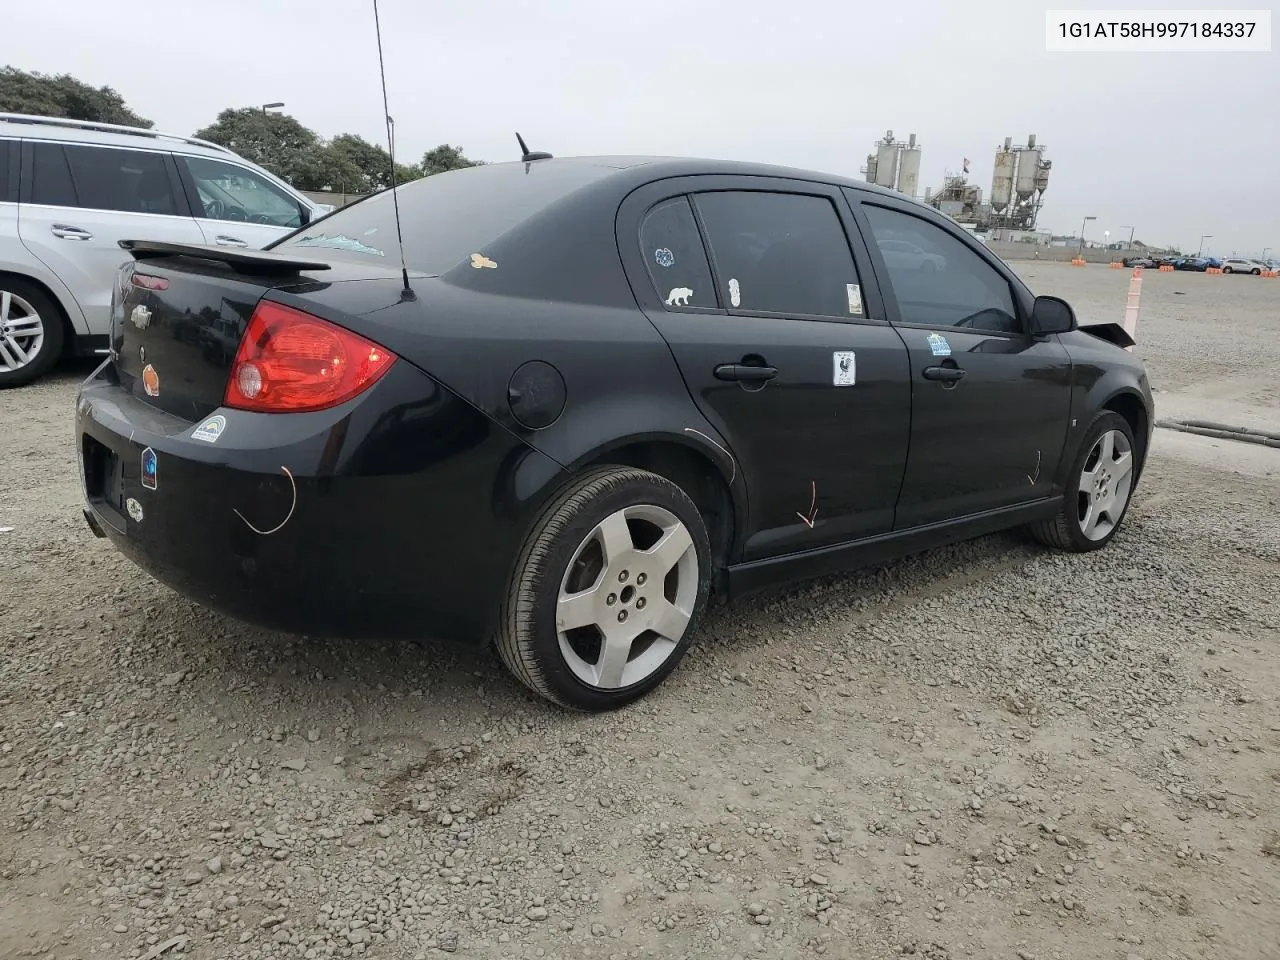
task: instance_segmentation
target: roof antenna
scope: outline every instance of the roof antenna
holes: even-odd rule
[[[515,132],[522,155],[522,161],[528,163],[533,161],[553,158],[551,154],[546,152],[530,152],[523,138],[519,132]]]
[[[390,172],[395,221],[400,251],[403,282],[404,286],[401,296],[402,301],[416,299],[415,295],[410,287],[402,232],[397,189],[396,166],[394,158],[393,120],[389,113],[389,109],[378,12],[377,0],[373,0],[373,7],[376,31],[385,119],[387,131]]]

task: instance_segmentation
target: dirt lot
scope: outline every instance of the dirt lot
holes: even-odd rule
[[[490,653],[431,641],[405,645],[322,642],[253,630],[176,598],[91,536],[80,517],[70,412],[82,366],[0,400],[0,609],[0,958],[222,957],[631,957],[1214,958],[1280,958],[1280,471],[1280,451],[1162,433],[1125,529],[1110,549],[1084,558],[1051,554],[1016,536],[994,537],[738,606],[715,616],[680,671],[648,701],[611,717],[570,716],[537,702],[503,674]],[[1186,405],[1211,400],[1278,421],[1274,369],[1280,362],[1280,280],[1155,274],[1147,279],[1139,335],[1161,397]],[[1095,320],[1121,317],[1127,272],[1023,264],[1038,291],[1064,293]]]

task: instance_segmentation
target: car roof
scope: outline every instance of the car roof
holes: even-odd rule
[[[636,171],[644,167],[644,179],[654,179],[687,176],[714,175],[751,176],[802,180],[866,190],[902,200],[910,200],[903,194],[865,181],[830,173],[795,167],[758,162],[697,157],[654,155],[588,155],[569,157],[558,157],[532,162],[564,164],[588,164],[615,168],[620,171]]]
[[[144,128],[55,117],[0,112],[0,136],[129,148],[176,149],[185,154],[214,157],[243,159],[227,148],[201,139]]]

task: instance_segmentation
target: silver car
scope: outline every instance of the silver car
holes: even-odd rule
[[[25,384],[45,373],[63,354],[107,353],[111,292],[117,268],[128,256],[117,244],[123,239],[260,247],[330,211],[267,172],[218,144],[145,129],[56,118],[0,113],[0,388]]]
[[[1224,274],[1239,273],[1258,275],[1268,268],[1262,262],[1245,258],[1234,257],[1223,259],[1221,268]]]

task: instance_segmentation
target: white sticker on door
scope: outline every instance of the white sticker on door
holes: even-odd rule
[[[854,351],[834,351],[833,356],[833,386],[850,386],[856,383],[856,356]]]
[[[739,281],[735,278],[731,278],[728,282],[731,306],[735,307],[739,307],[741,303],[740,288]]]
[[[846,284],[847,291],[848,307],[850,315],[859,316],[863,315],[863,305],[860,290],[860,285],[855,283]]]

